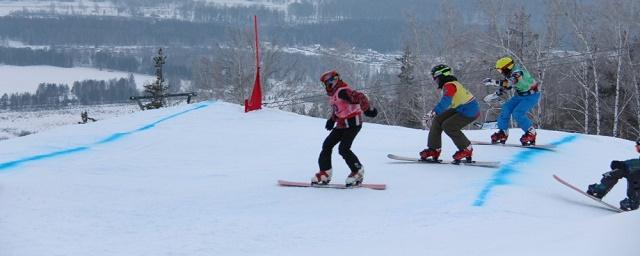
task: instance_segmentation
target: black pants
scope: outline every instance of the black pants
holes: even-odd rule
[[[335,145],[339,143],[339,154],[343,157],[349,168],[352,172],[361,169],[361,164],[356,155],[351,150],[351,146],[362,126],[354,126],[343,129],[333,129],[324,141],[322,146],[322,150],[319,156],[319,164],[320,170],[328,170],[332,168],[331,159],[332,150]]]
[[[615,186],[620,179],[625,178],[627,179],[627,197],[634,200],[640,200],[640,172],[632,172],[627,169],[615,169],[611,171],[603,174],[603,178],[601,179],[601,183],[607,193]]]

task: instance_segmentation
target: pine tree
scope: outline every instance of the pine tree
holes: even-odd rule
[[[397,104],[394,104],[398,107],[397,116],[397,125],[409,127],[417,128],[422,126],[421,118],[423,114],[424,105],[420,88],[415,79],[415,69],[416,57],[409,47],[405,47],[403,55],[395,59],[401,63],[400,73],[397,77],[399,78],[400,82],[396,89],[396,98]]]
[[[9,97],[7,93],[4,93],[0,99],[0,107],[3,109],[8,109],[9,103]]]
[[[155,109],[159,108],[164,107],[165,103],[165,99],[164,97],[165,93],[168,89],[168,87],[165,83],[162,68],[166,61],[166,56],[163,55],[162,48],[159,48],[157,56],[153,58],[156,71],[156,76],[157,78],[155,82],[144,86],[144,92],[149,95],[153,97],[151,102],[145,105],[145,109]]]

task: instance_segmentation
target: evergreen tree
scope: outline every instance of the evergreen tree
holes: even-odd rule
[[[168,88],[164,80],[162,68],[166,61],[166,56],[163,55],[162,48],[159,48],[157,56],[153,58],[156,71],[156,76],[157,78],[155,82],[144,86],[144,92],[152,97],[152,101],[145,105],[145,109],[155,109],[159,108],[164,107],[165,103],[164,95]]]
[[[9,105],[9,97],[7,93],[4,93],[0,99],[0,107],[3,109],[7,109]]]
[[[396,95],[395,99],[398,110],[396,111],[397,121],[396,119],[397,125],[416,128],[422,127],[422,120],[421,120],[424,110],[424,100],[422,96],[422,91],[415,79],[415,69],[416,57],[413,53],[410,47],[405,47],[403,55],[395,59],[401,63],[400,73],[397,77],[399,78],[399,84],[396,88]]]

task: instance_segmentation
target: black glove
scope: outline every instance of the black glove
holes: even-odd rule
[[[335,122],[332,118],[330,118],[326,121],[325,128],[325,129],[330,131],[331,130],[333,129]]]
[[[377,116],[378,112],[376,108],[370,108],[366,111],[364,111],[364,115],[368,117],[372,117],[372,118]]]
[[[613,170],[617,169],[621,170],[625,170],[627,169],[626,164],[622,161],[617,161],[615,160],[611,162],[610,167]]]

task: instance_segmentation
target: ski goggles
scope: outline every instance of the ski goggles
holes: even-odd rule
[[[326,89],[327,88],[332,88],[335,84],[337,81],[336,77],[334,76],[332,77],[331,77],[325,80],[323,83]]]
[[[448,69],[441,70],[435,71],[437,72],[432,73],[432,77],[434,81],[439,77],[443,75],[446,76],[450,76],[452,73],[450,68],[446,68]]]
[[[497,68],[496,71],[507,77],[511,75],[512,70],[505,68]]]

